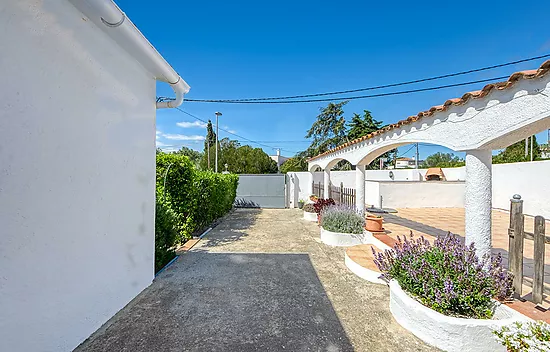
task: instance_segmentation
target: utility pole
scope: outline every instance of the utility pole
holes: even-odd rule
[[[221,112],[215,112],[216,118],[216,144],[215,163],[215,171],[217,174],[218,170],[218,142],[219,126],[219,122],[218,120],[219,116],[223,116]]]
[[[416,143],[416,148],[415,165],[415,169],[418,169],[419,167],[419,145],[420,144]]]
[[[529,156],[528,155],[528,141],[529,137],[528,136],[525,140],[525,157]]]

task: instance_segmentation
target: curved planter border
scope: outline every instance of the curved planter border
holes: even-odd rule
[[[304,211],[303,218],[308,221],[315,222],[317,222],[317,213],[311,213]]]
[[[345,253],[345,264],[349,270],[359,277],[370,282],[378,284],[387,284],[385,281],[379,278],[382,273],[372,270],[368,269],[360,265],[355,262],[349,257],[347,253]]]
[[[428,344],[439,348],[445,351],[458,352],[478,351],[483,352],[506,351],[505,347],[498,342],[492,332],[494,330],[517,321],[530,319],[510,308],[505,305],[499,305],[496,309],[494,319],[470,319],[450,317],[437,312],[423,305],[404,292],[396,281],[392,280],[389,284],[390,288],[390,310],[398,323]]]
[[[352,246],[362,244],[362,239],[363,235],[361,234],[337,233],[326,230],[321,227],[321,241],[327,245],[336,246]]]

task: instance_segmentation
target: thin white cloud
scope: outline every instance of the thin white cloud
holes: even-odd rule
[[[158,140],[160,138],[161,132],[162,131],[156,130],[156,139]]]
[[[176,140],[195,141],[200,141],[205,139],[205,137],[200,135],[191,135],[173,134],[163,134],[163,137],[170,140]]]
[[[207,124],[203,122],[199,121],[189,122],[187,121],[184,121],[176,123],[176,125],[182,128],[206,128],[207,126]]]
[[[235,134],[237,132],[234,130],[228,129],[227,132]]]
[[[162,142],[157,140],[156,142],[156,146],[157,148],[166,146],[166,144]]]

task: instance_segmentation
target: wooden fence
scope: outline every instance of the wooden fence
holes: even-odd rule
[[[355,193],[355,189],[351,188],[345,188],[342,182],[339,187],[331,185],[329,198],[333,198],[337,204],[344,204],[354,208],[355,202],[356,197]]]
[[[550,237],[545,235],[545,219],[541,216],[536,216],[534,220],[534,233],[525,232],[524,225],[523,202],[520,195],[514,195],[510,207],[510,225],[508,230],[509,240],[509,259],[508,267],[514,276],[513,285],[516,297],[522,296],[522,287],[524,280],[529,282],[529,278],[524,278],[523,267],[524,240],[533,241],[534,249],[534,253],[533,257],[534,263],[534,271],[532,281],[532,302],[538,304],[543,301],[544,287],[545,243],[550,243]]]
[[[324,198],[324,185],[319,182],[316,184],[314,181],[313,183],[313,188],[312,186],[313,191],[313,195],[314,195],[320,198]]]
[[[333,198],[337,204],[344,204],[353,207],[355,206],[356,190],[352,188],[345,188],[341,182],[340,186],[335,186],[331,185],[329,189],[329,193],[328,198]],[[324,198],[324,185],[320,182],[317,183],[313,182],[313,194],[320,198]]]

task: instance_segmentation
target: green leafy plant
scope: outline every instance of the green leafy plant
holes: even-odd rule
[[[306,204],[305,204],[302,209],[306,212],[311,213],[316,213],[316,211],[314,205],[310,203]]]
[[[365,223],[364,217],[353,209],[349,207],[340,205],[341,206],[329,206],[323,209],[321,213],[321,226],[326,230],[333,232],[357,234],[362,234]]]
[[[537,351],[544,352],[550,351],[550,324],[540,321],[534,322],[516,322],[509,326],[505,326],[493,332],[501,344],[506,347],[508,352],[533,352]]]
[[[512,277],[502,265],[502,259],[500,255],[478,259],[473,244],[466,246],[459,237],[451,234],[436,239],[433,245],[423,237],[413,240],[412,233],[410,241],[405,237],[403,241],[398,237],[399,241],[392,250],[376,253],[373,247],[374,262],[382,273],[382,277],[388,279],[395,279],[403,289],[415,297],[426,306],[445,315],[470,318],[487,319],[492,318],[494,307],[493,297],[505,301],[512,293]]]
[[[178,233],[176,229],[176,214],[172,211],[168,205],[161,201],[158,197],[156,202],[155,223],[155,272],[157,272],[176,256],[174,248]]]
[[[175,213],[176,219],[177,241],[182,243],[203,229],[213,221],[228,212],[232,207],[235,199],[238,182],[238,176],[233,174],[218,174],[208,171],[197,171],[187,156],[174,154],[157,154],[157,177],[156,182],[157,194]]]

